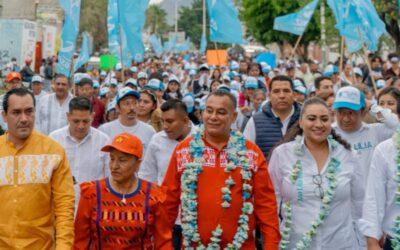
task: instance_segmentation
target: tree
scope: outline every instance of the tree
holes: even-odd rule
[[[152,35],[154,33],[158,35],[162,35],[168,33],[171,29],[171,27],[167,24],[166,19],[167,14],[164,9],[160,8],[160,6],[156,5],[152,4],[154,5],[150,5],[146,12],[146,18],[145,29],[148,29]]]
[[[191,7],[182,7],[179,11],[179,15],[178,26],[180,30],[184,30],[186,33],[186,35],[190,37],[192,42],[198,47],[199,46],[202,33],[203,17],[203,0],[195,0]],[[209,26],[208,23],[208,17],[207,20],[207,25],[206,29],[208,30]]]
[[[241,17],[247,27],[247,32],[259,42],[265,44],[276,42],[282,47],[285,41],[294,45],[298,37],[296,35],[274,30],[273,29],[273,24],[276,17],[295,12],[311,1],[307,0],[291,1],[273,0],[241,0],[242,6]],[[300,42],[301,51],[300,56],[306,59],[307,55],[307,48],[310,42],[314,41],[318,42],[320,39],[320,14],[317,8]],[[329,28],[327,32],[328,41],[338,40],[338,34],[336,29]],[[331,12],[326,7],[327,21],[326,27],[334,27],[334,19]]]
[[[398,1],[396,0],[377,0],[373,1],[379,15],[382,21],[385,23],[386,29],[391,38],[394,40],[396,48],[397,53],[400,53],[400,35],[399,20],[399,16]]]
[[[85,31],[89,32],[93,37],[93,47],[94,51],[98,51],[102,48],[107,47],[107,4],[108,0],[98,0],[94,1],[90,0],[82,0],[81,5],[80,34]]]

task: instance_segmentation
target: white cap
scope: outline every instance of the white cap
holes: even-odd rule
[[[31,80],[32,83],[38,82],[39,83],[43,83],[43,80],[41,76],[39,75],[34,75]]]

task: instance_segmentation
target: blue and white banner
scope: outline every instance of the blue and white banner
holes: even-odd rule
[[[345,37],[348,50],[351,53],[357,52],[366,44],[369,50],[373,52],[377,51],[379,40],[382,35],[387,34],[385,25],[377,13],[375,8],[370,0],[328,0],[328,4],[331,8],[336,19],[336,27],[339,31],[341,36]]]
[[[160,39],[154,34],[152,34],[149,39],[150,44],[151,44],[154,51],[157,57],[159,57],[161,56],[163,52],[163,48]]]
[[[127,46],[131,53],[134,60],[138,62],[142,62],[143,61],[145,49],[142,38],[142,32],[144,27],[146,16],[146,10],[149,4],[149,0],[118,0],[119,16],[119,20],[123,30],[126,36]]]
[[[57,72],[65,75],[69,77],[71,73],[71,64],[73,59],[73,55],[75,51],[76,43],[77,36],[79,31],[80,13],[81,5],[81,0],[59,0],[61,6],[64,11],[64,24],[61,36],[61,45],[58,56]]]
[[[210,41],[224,43],[228,43],[243,44],[244,42],[241,24],[238,16],[238,12],[232,1],[233,0],[207,0],[207,4],[208,14],[210,22]]]
[[[107,20],[108,36],[108,41],[109,49],[110,53],[116,57],[119,63],[121,62],[120,39],[120,34],[118,6],[118,0],[108,0],[108,16]],[[128,66],[131,65],[131,58],[132,60],[131,54],[128,49],[127,45],[125,31],[124,33],[122,29],[122,41],[123,49],[122,53],[123,59],[123,64]]]
[[[274,21],[274,30],[277,30],[290,33],[295,34],[299,36],[303,35],[304,32],[308,24],[311,19],[318,4],[318,0],[314,0],[308,4],[298,12],[289,14],[287,15],[276,17]]]
[[[188,37],[185,42],[181,44],[177,44],[175,48],[175,52],[178,53],[182,53],[186,52],[190,50],[190,38]]]
[[[83,65],[88,62],[90,58],[89,45],[89,34],[86,32],[83,33],[83,38],[81,47],[80,54],[74,66],[74,71],[75,71],[81,67]]]
[[[175,49],[176,45],[176,35],[172,35],[174,36],[170,37],[169,41],[165,42],[164,45],[164,50],[167,51],[173,51]]]

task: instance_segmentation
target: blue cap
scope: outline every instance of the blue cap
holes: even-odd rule
[[[337,74],[338,72],[338,68],[334,65],[328,65],[325,69],[324,74],[325,76],[330,77],[334,74]]]
[[[154,90],[163,90],[163,84],[160,80],[153,78],[149,80],[149,82],[143,87],[148,88]]]
[[[135,87],[138,87],[137,82],[135,79],[131,78],[127,79],[125,82],[125,86],[131,85]]]
[[[109,92],[109,88],[107,87],[103,87],[101,88],[99,93],[100,97],[105,97],[108,92]]]
[[[346,86],[339,89],[336,95],[333,105],[333,109],[336,110],[342,108],[350,109],[355,111],[359,111],[360,110],[366,106],[364,94],[361,91],[354,87],[350,86]]]
[[[187,112],[189,113],[193,112],[195,101],[195,99],[192,93],[187,93],[187,95],[186,93],[182,99],[182,102],[184,102],[187,108]]]
[[[93,88],[98,89],[100,88],[100,85],[98,81],[97,80],[93,80]]]
[[[117,104],[115,99],[113,100],[112,101],[108,103],[106,112],[108,113],[109,112],[115,109],[116,105]]]
[[[247,77],[246,82],[245,80],[244,88],[247,89],[257,89],[258,87],[258,80],[254,77]]]
[[[379,89],[384,88],[386,84],[385,80],[381,79],[380,79],[376,81],[376,87]]]
[[[138,75],[138,79],[147,79],[148,77],[146,72],[139,72]]]
[[[219,89],[225,90],[230,92],[230,90],[231,90],[229,86],[225,84],[222,84],[218,86],[218,90]]]
[[[43,78],[39,75],[34,75],[31,80],[31,83],[43,83]]]
[[[190,69],[189,76],[195,76],[197,74],[196,70],[192,69],[191,71]]]
[[[134,66],[130,68],[130,71],[134,73],[137,73],[138,72],[138,68],[135,66]]]
[[[116,103],[119,104],[122,99],[128,96],[133,96],[137,99],[140,99],[140,93],[136,91],[129,87],[125,87],[118,91],[118,93],[116,99]]]

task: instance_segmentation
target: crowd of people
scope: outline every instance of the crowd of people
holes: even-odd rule
[[[0,123],[4,135],[0,137],[0,196],[3,203],[0,209],[0,248],[5,249],[290,249],[356,250],[400,249],[400,56],[393,53],[385,60],[374,54],[370,54],[368,65],[356,65],[350,60],[323,65],[317,61],[279,60],[275,68],[265,62],[256,63],[253,57],[230,57],[228,65],[208,65],[205,58],[194,54],[166,55],[161,59],[151,58],[126,68],[118,64],[111,70],[88,69],[83,67],[70,78],[50,68],[40,74],[32,74],[29,61],[20,71],[15,66],[5,77],[5,94],[0,96],[2,115]]]

